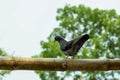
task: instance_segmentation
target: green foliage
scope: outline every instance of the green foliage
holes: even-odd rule
[[[38,57],[62,57],[64,56],[60,50],[57,42],[53,42],[56,35],[59,35],[65,38],[70,40],[80,36],[83,34],[88,33],[90,36],[90,40],[86,42],[86,43],[79,52],[75,58],[91,58],[104,59],[108,58],[111,59],[120,58],[120,34],[120,15],[117,15],[115,11],[116,10],[101,10],[97,8],[96,9],[92,9],[83,5],[75,6],[66,5],[64,8],[60,8],[57,10],[58,16],[57,14],[56,20],[59,21],[59,27],[55,28],[48,38],[48,40],[47,42],[43,41],[41,42],[42,50],[43,50]],[[52,71],[50,72],[36,71],[36,72],[40,77],[43,80],[49,79],[50,80],[65,80],[67,76],[73,78],[73,80],[78,80],[81,78],[85,80],[118,80],[115,75],[120,74],[120,71],[82,71],[78,72],[68,71],[62,72],[61,71],[62,75],[58,75],[58,72],[54,71],[53,73]]]
[[[6,56],[8,54],[6,52],[1,49],[0,50],[0,56]]]
[[[0,80],[3,80],[3,78],[5,75],[10,73],[12,71],[8,70],[0,70]],[[0,56],[7,56],[7,54],[4,50],[0,49]]]
[[[56,58],[57,56],[61,56],[59,57],[64,56],[60,49],[59,48],[59,44],[57,42],[53,41],[47,42],[41,41],[41,43],[40,43],[42,46],[43,51],[42,51],[40,55],[36,55],[32,57],[37,57],[37,58],[41,57],[50,58]],[[49,53],[49,54],[48,55],[48,53]]]

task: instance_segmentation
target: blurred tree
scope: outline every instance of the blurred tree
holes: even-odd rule
[[[0,80],[3,80],[3,78],[5,75],[10,73],[12,71],[8,70],[0,70]],[[0,56],[7,56],[7,53],[5,51],[0,48]]]
[[[120,33],[120,15],[117,15],[115,11],[116,10],[102,10],[95,8],[97,9],[92,9],[83,5],[75,6],[66,5],[64,8],[59,8],[57,11],[58,14],[56,18],[59,23],[59,27],[55,28],[48,38],[48,41],[41,41],[42,51],[40,54],[35,56],[36,57],[44,57],[55,58],[64,57],[63,53],[61,52],[59,48],[59,44],[57,42],[53,43],[55,35],[59,35],[66,39],[70,40],[77,37],[81,36],[83,34],[88,33],[90,36],[90,40],[86,42],[84,46],[81,49],[75,58],[81,58],[79,59],[88,58],[106,59],[107,58],[112,59],[119,58],[120,56]],[[71,80],[81,80],[79,79],[86,80],[118,80],[120,77],[116,77],[118,73],[119,75],[120,73],[119,69],[118,71],[66,71],[62,72],[56,71],[36,71],[36,72],[42,80],[65,80],[69,78],[69,77],[73,79]]]

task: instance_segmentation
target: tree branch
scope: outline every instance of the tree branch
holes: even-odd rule
[[[51,71],[58,71],[73,70],[120,70],[120,59],[65,59],[49,58],[24,58],[8,57],[2,57],[4,58],[0,58],[0,69],[3,70],[41,70],[48,71],[46,70]]]

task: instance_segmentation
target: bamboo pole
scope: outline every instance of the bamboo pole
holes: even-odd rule
[[[66,59],[50,58],[25,58],[9,57],[3,57],[1,58],[0,59],[0,69],[3,70],[37,70],[52,71],[61,71],[70,70],[68,71],[75,70],[73,71],[80,70],[103,70],[101,71],[110,70],[120,70],[120,59]]]

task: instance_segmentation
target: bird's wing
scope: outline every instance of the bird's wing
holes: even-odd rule
[[[74,41],[72,40],[70,41],[66,41],[66,44],[64,41],[64,47],[62,47],[62,50],[65,51],[71,48]]]

